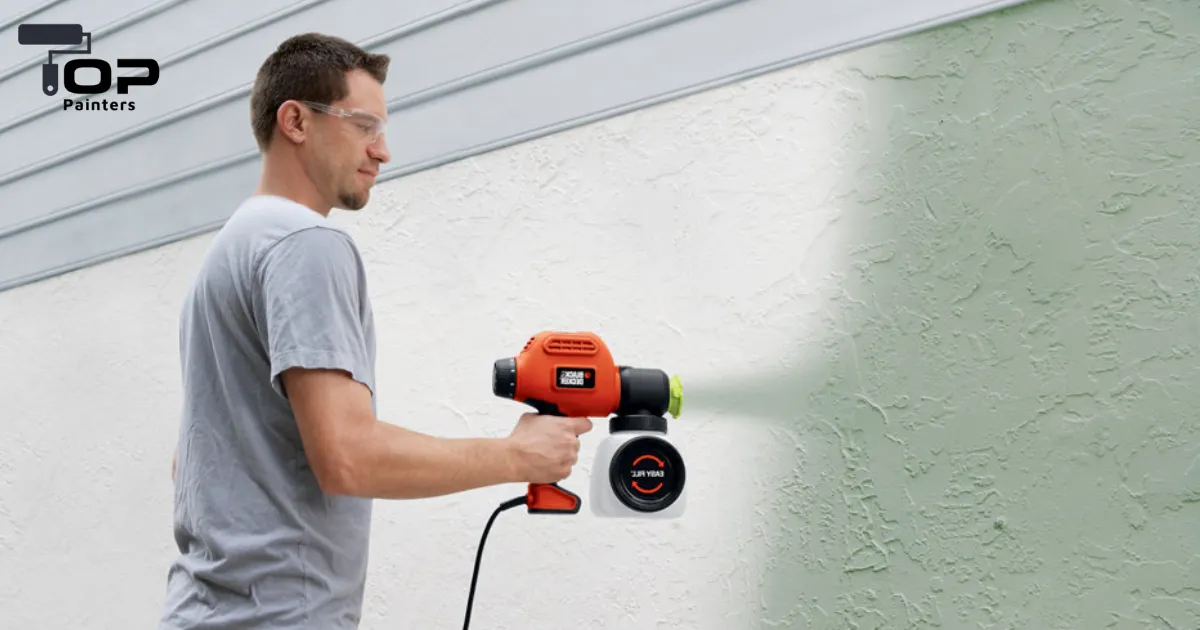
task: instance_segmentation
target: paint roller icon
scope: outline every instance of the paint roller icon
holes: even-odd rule
[[[91,34],[84,31],[81,24],[23,24],[18,27],[18,41],[20,45],[41,46],[77,46],[86,43],[85,50],[49,50],[47,63],[42,65],[42,90],[47,95],[54,95],[59,89],[59,69],[53,58],[55,54],[90,54]]]

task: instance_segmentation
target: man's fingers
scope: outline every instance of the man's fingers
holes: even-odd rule
[[[588,432],[593,429],[593,423],[587,417],[580,417],[578,418],[574,418],[574,429],[577,436]]]

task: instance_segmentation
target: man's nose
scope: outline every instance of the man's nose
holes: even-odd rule
[[[381,134],[373,144],[369,145],[368,152],[371,157],[381,163],[389,163],[391,156],[386,141],[386,135]]]

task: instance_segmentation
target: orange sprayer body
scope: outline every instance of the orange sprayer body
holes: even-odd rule
[[[604,417],[616,411],[621,401],[621,385],[619,372],[610,351],[598,335],[588,332],[543,332],[531,338],[516,358],[516,385],[513,397],[516,401],[529,403],[542,413],[576,417]]]

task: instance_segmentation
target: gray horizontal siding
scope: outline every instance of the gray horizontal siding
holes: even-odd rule
[[[135,112],[59,111],[62,98],[43,96],[39,84],[46,49],[16,45],[16,20],[0,16],[3,59],[15,61],[0,73],[0,291],[219,227],[256,182],[259,165],[248,123],[248,93],[258,64],[283,38],[309,29],[338,35],[394,57],[388,84],[392,162],[380,177],[382,181],[774,69],[1013,4],[1022,0],[842,0],[817,4],[789,0],[505,0],[380,2],[376,0],[108,0],[97,2],[57,1],[29,20],[77,22],[93,32],[93,55],[105,58],[152,56],[163,66],[159,85],[123,97],[137,102]]]

